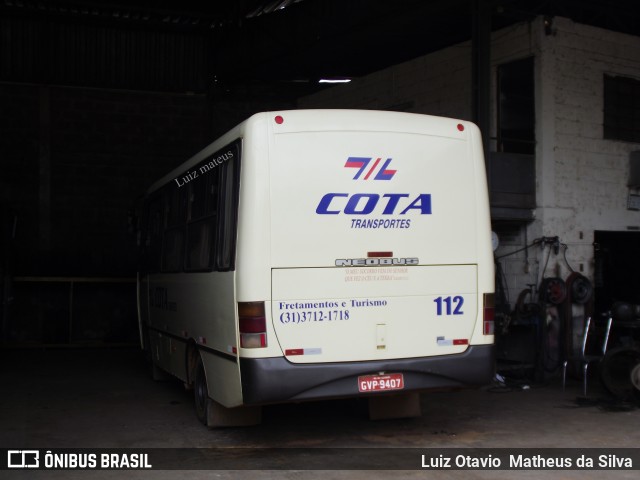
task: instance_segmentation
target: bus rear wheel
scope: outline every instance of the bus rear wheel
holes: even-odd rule
[[[194,386],[194,396],[195,412],[197,417],[203,425],[208,425],[207,418],[207,413],[212,401],[209,396],[207,383],[203,364],[201,359],[199,357],[198,359],[195,371]]]

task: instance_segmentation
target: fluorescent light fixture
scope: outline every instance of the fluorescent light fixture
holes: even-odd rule
[[[338,78],[334,79],[324,79],[324,78],[319,80],[319,83],[337,84],[340,83],[347,83],[351,82],[351,79],[347,78],[341,78],[343,79]]]

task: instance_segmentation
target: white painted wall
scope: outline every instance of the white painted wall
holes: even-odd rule
[[[556,31],[554,36],[546,37],[544,43],[549,46],[543,53],[542,60],[554,64],[547,73],[553,77],[553,88],[543,91],[545,104],[552,104],[553,115],[543,115],[543,120],[553,122],[553,153],[549,147],[543,153],[551,153],[549,160],[542,154],[543,171],[539,179],[547,194],[540,197],[539,210],[543,233],[561,232],[561,238],[570,246],[568,259],[577,268],[581,262],[588,277],[593,274],[593,230],[626,230],[630,227],[640,227],[640,212],[627,210],[629,155],[631,151],[640,149],[640,144],[603,139],[603,109],[604,73],[640,78],[640,38],[577,24],[558,17],[554,23]]]
[[[603,139],[603,77],[605,73],[640,78],[640,38],[575,23],[568,19],[556,17],[553,21],[551,34],[546,34],[542,18],[494,32],[492,36],[492,137],[496,136],[496,67],[501,64],[529,56],[535,57],[536,133],[536,172],[537,200],[536,219],[521,232],[520,241],[500,248],[497,255],[509,253],[542,236],[557,236],[568,246],[566,257],[574,269],[593,279],[593,239],[595,230],[624,230],[640,227],[640,212],[626,210],[629,152],[640,149],[640,144]],[[299,100],[299,108],[345,108],[392,109],[469,119],[471,115],[471,43],[467,42],[406,62],[355,80],[349,84],[333,87]],[[536,248],[500,259],[505,273],[512,303],[527,284],[539,282],[546,263],[546,276],[567,277],[570,272],[561,252],[547,259],[549,249]],[[490,149],[496,150],[493,140]]]

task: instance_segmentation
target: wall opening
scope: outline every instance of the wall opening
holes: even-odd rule
[[[528,154],[533,155],[535,151],[535,115],[534,92],[534,57],[528,57],[498,66],[497,74],[498,78],[498,107],[497,130],[498,152]]]
[[[613,76],[604,74],[604,100],[603,135],[605,139],[619,140],[633,142],[640,142],[640,81],[635,79],[618,76]]]
[[[595,294],[595,313],[608,311],[614,303],[619,301],[640,304],[640,255],[638,255],[640,248],[640,232],[595,231],[594,238],[594,248],[595,270],[594,280]]]

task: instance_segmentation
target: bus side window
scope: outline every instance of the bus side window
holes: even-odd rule
[[[218,196],[220,173],[219,167],[203,172],[203,175],[190,183],[190,193],[188,210],[189,214],[187,229],[186,271],[210,271],[213,267],[213,254],[216,237],[215,232],[218,202]]]
[[[162,261],[162,272],[178,272],[182,270],[182,266],[184,229],[179,227],[166,230],[164,235]]]
[[[235,246],[236,239],[237,221],[240,156],[240,143],[238,142],[232,146],[233,155],[224,163],[221,173],[221,181],[220,202],[218,226],[218,243],[216,251],[216,269],[220,271],[228,271],[234,269]]]
[[[201,173],[178,187],[171,182],[153,196],[147,206],[143,240],[144,269],[149,272],[213,271],[228,271],[234,268],[239,179],[240,141],[220,150],[189,171]]]
[[[146,229],[144,241],[145,257],[144,263],[146,271],[151,272],[156,272],[159,270],[162,245],[162,240],[164,228],[164,203],[162,195],[158,195],[148,204],[148,214],[146,224]]]
[[[186,210],[186,201],[188,193],[186,189],[179,189],[172,185],[168,185],[163,191],[167,207],[166,214],[166,228],[164,232],[162,246],[162,261],[161,270],[164,272],[177,272],[182,270],[183,266],[184,244],[184,237]]]

